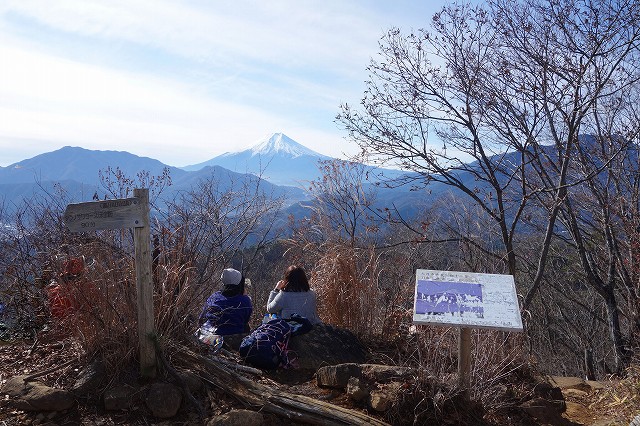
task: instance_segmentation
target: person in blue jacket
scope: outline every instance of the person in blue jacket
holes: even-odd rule
[[[221,336],[244,333],[249,331],[249,321],[253,310],[251,298],[245,294],[245,278],[239,271],[230,268],[223,270],[221,277],[223,289],[212,294],[207,300],[199,319],[200,328],[209,329]]]

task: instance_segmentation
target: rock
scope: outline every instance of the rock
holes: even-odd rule
[[[407,367],[393,366],[374,364],[362,364],[360,367],[362,371],[362,375],[371,381],[374,381],[378,383],[386,383],[394,381],[403,381],[414,377],[416,373],[415,369]]]
[[[297,357],[297,366],[299,370],[307,370],[313,373],[322,366],[349,363],[361,363],[365,361],[366,351],[364,347],[355,335],[348,330],[337,328],[327,324],[318,324],[313,326],[312,330],[305,334],[291,337],[289,347]]]
[[[317,370],[316,377],[318,386],[338,388],[345,388],[349,379],[352,377],[363,378],[370,382],[383,383],[388,383],[394,381],[404,381],[412,378],[416,373],[414,369],[406,367],[391,366],[374,364],[363,364],[348,363],[322,367]]]
[[[367,401],[372,410],[382,413],[388,410],[392,406],[394,401],[397,399],[398,391],[400,387],[400,383],[393,383],[392,386],[374,390],[369,394],[369,400]]]
[[[75,403],[75,397],[68,391],[49,387],[38,381],[23,382],[26,376],[14,376],[5,383],[1,390],[5,394],[9,395],[9,403],[16,409],[27,411],[61,411],[71,408]]]
[[[586,392],[590,392],[591,388],[584,380],[578,377],[553,376],[549,379],[549,383],[554,386],[558,387],[563,390],[568,389],[577,389]]]
[[[127,409],[132,405],[133,396],[137,390],[129,386],[120,386],[105,390],[103,397],[104,409],[111,411],[117,411]]]
[[[600,381],[588,380],[584,382],[593,390],[600,390],[608,388],[610,385],[607,384]]]
[[[148,389],[145,396],[145,402],[147,406],[151,411],[154,417],[159,418],[170,418],[176,415],[182,403],[182,392],[177,386],[167,383],[153,383]]]
[[[387,410],[391,405],[392,401],[387,395],[379,391],[375,391],[370,394],[369,401],[369,406],[374,410],[378,412],[383,412]]]
[[[71,392],[78,396],[84,397],[88,394],[96,393],[106,382],[107,377],[105,365],[99,360],[95,360],[83,368],[80,372],[77,380],[71,389]]]
[[[561,389],[547,382],[540,382],[535,385],[533,390],[534,396],[549,400],[563,400],[563,394]]]
[[[519,406],[525,413],[545,424],[557,424],[563,420],[561,415],[566,409],[566,405],[564,400],[549,400],[538,397],[525,402]]]
[[[572,397],[579,398],[583,397],[589,393],[576,389],[570,388],[563,391],[562,392],[565,398],[566,397]]]
[[[260,413],[248,410],[232,410],[227,413],[212,418],[207,422],[206,426],[261,426],[264,422],[264,416]]]
[[[346,388],[346,393],[349,397],[355,401],[362,401],[366,399],[369,395],[370,390],[368,386],[361,380],[357,377],[351,377],[348,381]]]
[[[317,370],[316,374],[316,378],[318,386],[345,389],[350,378],[355,377],[360,378],[362,375],[362,370],[359,364],[351,363],[344,364],[341,364],[322,367]]]

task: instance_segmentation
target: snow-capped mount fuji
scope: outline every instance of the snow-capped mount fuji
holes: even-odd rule
[[[182,169],[188,171],[196,171],[208,166],[220,166],[239,173],[249,173],[257,175],[270,182],[279,185],[287,185],[298,186],[302,183],[316,179],[321,175],[318,162],[322,160],[328,160],[332,157],[325,156],[310,149],[295,141],[282,133],[272,133],[252,147],[246,150],[238,152],[228,152],[204,162],[183,167]]]
[[[282,133],[275,133],[268,136],[256,145],[250,149],[253,156],[268,156],[277,155],[290,156],[291,158],[295,158],[303,156],[313,156],[321,158],[328,158],[300,144]]]

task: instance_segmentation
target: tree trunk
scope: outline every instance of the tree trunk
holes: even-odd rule
[[[621,373],[627,365],[627,352],[621,331],[617,303],[613,289],[610,285],[601,290],[604,299],[607,312],[607,318],[611,337],[614,348],[615,359],[614,370],[617,373]]]

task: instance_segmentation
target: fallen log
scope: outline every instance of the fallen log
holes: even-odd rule
[[[193,368],[198,368],[198,372],[204,380],[240,401],[244,406],[255,410],[269,413],[301,423],[316,425],[334,425],[338,426],[351,425],[364,425],[383,426],[388,424],[382,421],[355,410],[352,410],[305,396],[292,394],[281,390],[276,386],[266,386],[249,379],[232,370],[228,363],[220,363],[196,353],[187,347],[182,346],[171,352]]]

